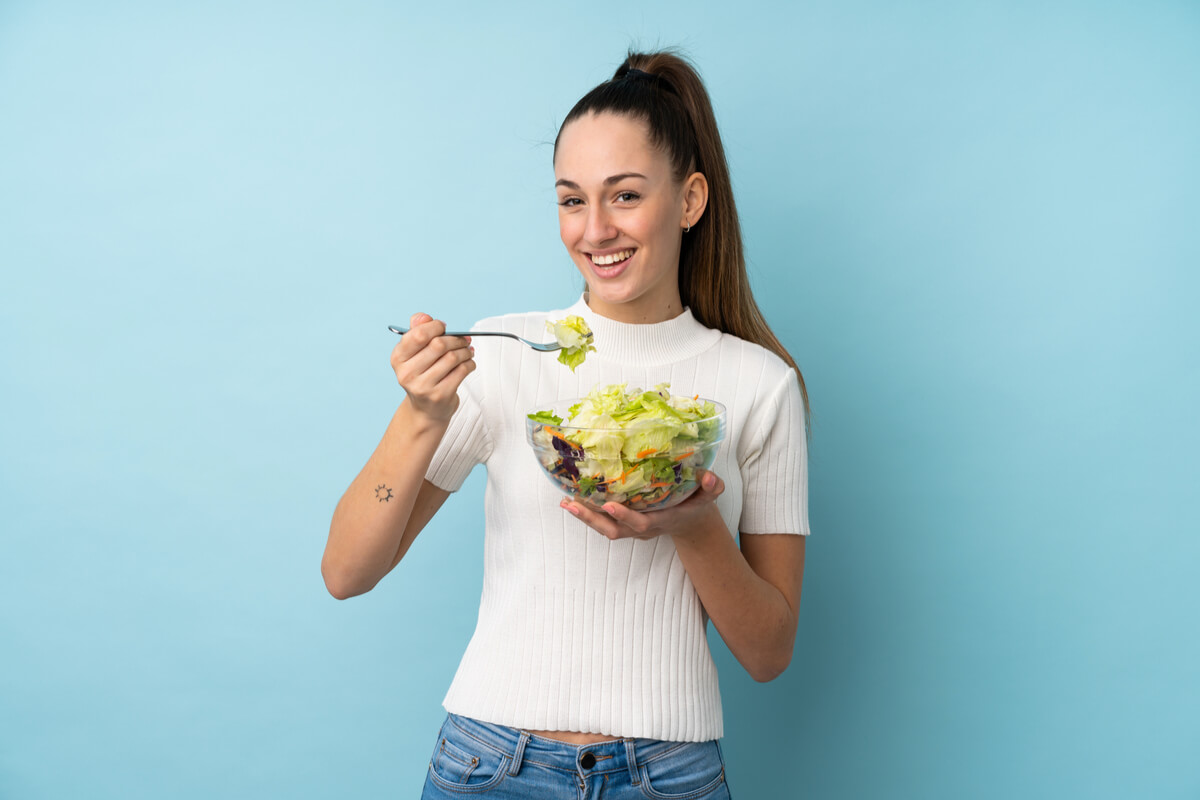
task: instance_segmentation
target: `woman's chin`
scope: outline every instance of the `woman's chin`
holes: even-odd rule
[[[589,297],[609,304],[627,302],[637,293],[628,278],[630,277],[627,273],[624,280],[600,277],[586,267],[580,271],[587,286]]]
[[[596,304],[613,307],[627,304],[635,298],[634,293],[627,287],[610,286],[594,280],[588,281],[589,301],[594,308]]]

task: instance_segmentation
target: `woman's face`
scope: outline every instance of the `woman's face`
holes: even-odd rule
[[[591,113],[573,120],[560,133],[554,164],[561,240],[589,286],[589,306],[599,314],[624,322],[649,323],[671,319],[683,311],[677,284],[682,230],[688,222],[684,186],[674,180],[667,154],[651,145],[645,122],[612,113]]]

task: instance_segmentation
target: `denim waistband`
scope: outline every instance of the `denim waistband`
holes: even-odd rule
[[[511,759],[508,774],[517,775],[523,763],[536,763],[542,766],[582,775],[622,771],[627,771],[634,786],[640,783],[638,767],[667,755],[688,743],[645,738],[625,738],[588,744],[576,745],[535,735],[520,729],[450,713],[447,720],[465,735]]]

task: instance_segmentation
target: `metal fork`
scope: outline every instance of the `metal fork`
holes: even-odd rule
[[[544,352],[552,352],[562,349],[562,345],[558,342],[544,343],[536,343],[506,332],[486,332],[480,331],[452,332],[448,331],[442,335],[449,336],[467,336],[471,337],[486,336],[497,336],[509,338],[519,341],[537,351]],[[387,329],[399,335],[407,333],[410,329],[391,325]]]

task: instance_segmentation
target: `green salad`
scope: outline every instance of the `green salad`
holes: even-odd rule
[[[534,424],[531,438],[543,466],[564,488],[583,498],[599,502],[616,501],[636,509],[652,508],[680,489],[694,488],[697,469],[707,466],[723,433],[717,407],[712,401],[671,395],[668,384],[660,384],[653,391],[626,390],[626,383],[597,388],[579,402],[567,408],[566,420],[549,410],[527,415]]]
[[[559,322],[547,321],[545,326],[553,335],[562,348],[559,352],[558,361],[569,367],[573,372],[585,359],[587,352],[595,352],[596,348],[592,344],[594,336],[583,318],[579,316],[569,316]]]

